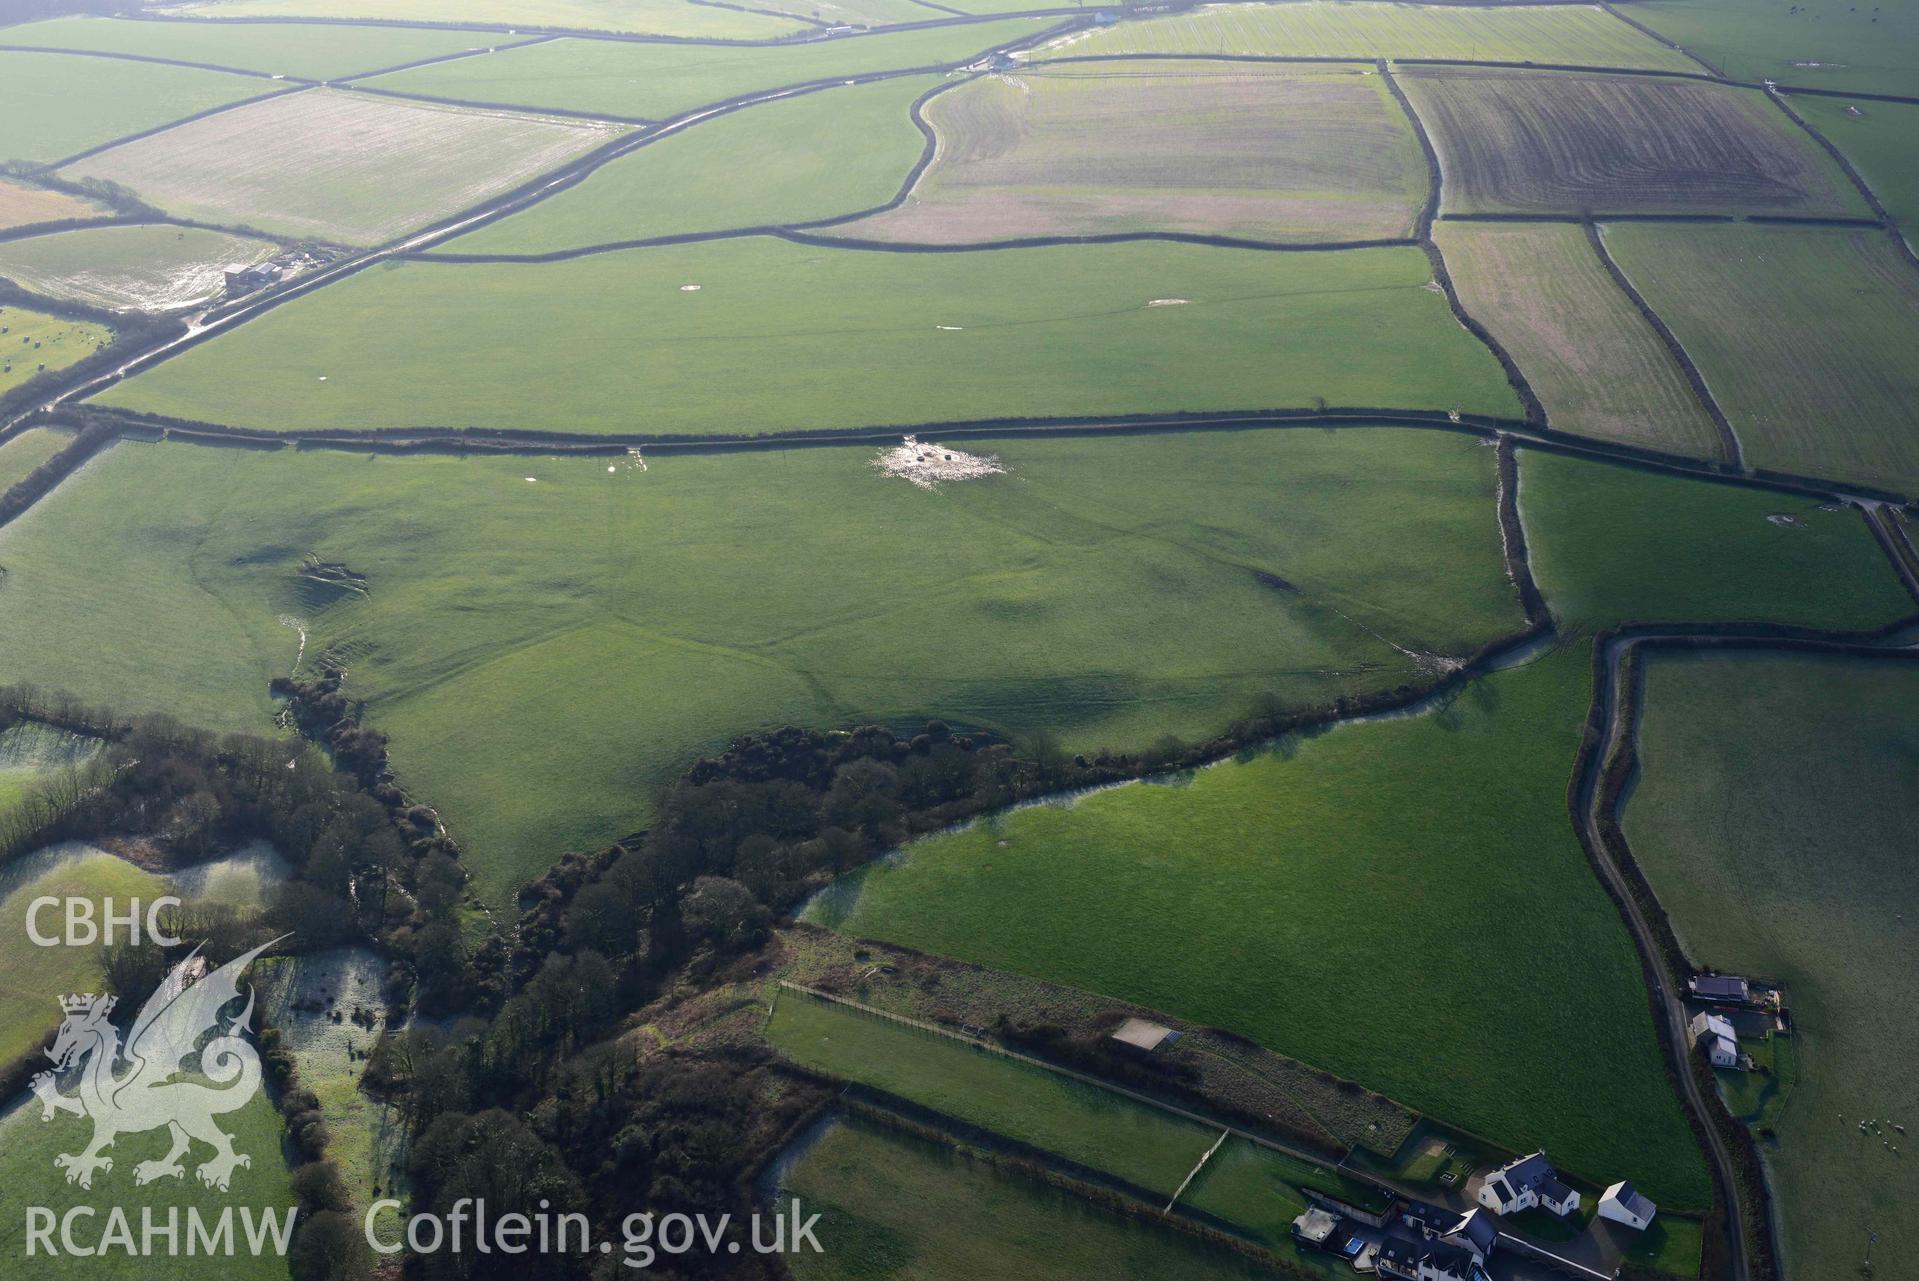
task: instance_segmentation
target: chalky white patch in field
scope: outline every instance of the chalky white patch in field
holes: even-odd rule
[[[935,489],[940,482],[973,479],[1006,472],[996,456],[970,454],[934,443],[923,443],[908,434],[901,445],[882,451],[871,463],[886,475],[904,479],[923,489]]]

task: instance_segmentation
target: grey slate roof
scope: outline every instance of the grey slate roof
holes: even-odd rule
[[[1529,1188],[1537,1189],[1541,1183],[1554,1176],[1554,1171],[1543,1152],[1536,1152],[1505,1167],[1502,1172],[1508,1184],[1516,1191],[1522,1193]]]
[[[1442,1234],[1462,1237],[1472,1243],[1482,1256],[1491,1253],[1497,1241],[1498,1229],[1489,1216],[1477,1208],[1468,1212]]]

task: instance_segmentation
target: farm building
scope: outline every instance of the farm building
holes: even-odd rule
[[[1689,1027],[1694,1046],[1705,1045],[1708,1058],[1714,1067],[1739,1068],[1741,1059],[1736,1031],[1730,1021],[1722,1015],[1702,1012],[1695,1015]]]
[[[1501,1216],[1540,1206],[1563,1218],[1579,1209],[1579,1193],[1560,1180],[1541,1151],[1511,1162],[1490,1173],[1481,1185],[1478,1195],[1480,1205]]]
[[[1597,1206],[1598,1216],[1642,1231],[1649,1226],[1657,1211],[1656,1205],[1625,1181],[1619,1181],[1606,1189]]]
[[[280,265],[270,262],[253,265],[235,265],[224,268],[225,287],[228,292],[243,292],[277,282],[283,273]]]
[[[1111,1039],[1135,1050],[1149,1054],[1173,1044],[1179,1040],[1181,1034],[1173,1029],[1138,1018],[1127,1018],[1111,1035]]]
[[[1749,982],[1744,977],[1727,975],[1700,975],[1690,979],[1688,985],[1692,995],[1698,1000],[1715,1003],[1746,1004],[1752,1000]]]

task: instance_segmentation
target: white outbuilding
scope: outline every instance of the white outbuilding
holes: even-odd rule
[[[1625,1181],[1619,1181],[1606,1189],[1597,1206],[1598,1216],[1642,1231],[1648,1227],[1656,1214],[1657,1206]]]

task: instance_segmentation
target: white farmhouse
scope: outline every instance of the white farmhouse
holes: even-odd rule
[[[1490,1173],[1482,1183],[1478,1195],[1479,1205],[1501,1216],[1541,1206],[1561,1218],[1574,1213],[1580,1205],[1579,1193],[1559,1179],[1541,1151],[1512,1162]]]
[[[1710,1064],[1717,1068],[1736,1068],[1741,1064],[1736,1031],[1729,1020],[1722,1015],[1703,1012],[1695,1015],[1689,1026],[1694,1046],[1704,1043]]]
[[[1657,1206],[1625,1181],[1619,1181],[1606,1189],[1597,1206],[1598,1216],[1642,1231],[1649,1226],[1656,1213]]]

